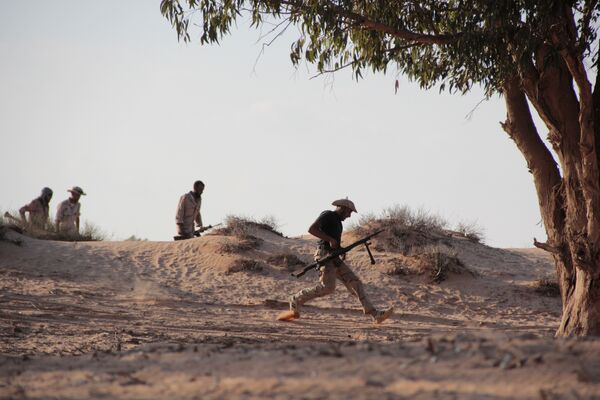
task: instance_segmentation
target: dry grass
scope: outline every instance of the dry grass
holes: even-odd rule
[[[307,264],[294,254],[290,253],[283,253],[279,254],[273,255],[267,258],[267,262],[270,264],[280,268],[284,268],[288,270],[293,270],[297,269],[306,265]]]
[[[260,272],[264,269],[260,261],[248,259],[240,259],[230,266],[225,273],[227,275],[235,273],[243,272],[252,273]]]
[[[458,274],[470,274],[471,276],[475,276],[474,272],[465,266],[463,262],[458,258],[457,253],[448,250],[440,246],[433,246],[425,249],[422,253],[415,256],[420,262],[420,273],[427,275],[428,279],[431,283],[439,283],[446,280],[451,273]]]
[[[483,228],[479,226],[474,222],[469,223],[461,222],[454,228],[455,232],[475,243],[482,243],[485,237]]]
[[[274,217],[265,217],[259,220],[238,216],[230,215],[225,218],[225,227],[216,229],[215,229],[209,234],[216,235],[246,237],[251,235],[258,230],[265,230],[273,233],[279,236],[284,237],[284,236],[279,230],[279,225]]]
[[[83,225],[83,227],[80,231],[79,237],[80,237],[79,241],[102,241],[107,239],[108,234],[98,226],[90,222],[86,221]]]
[[[148,241],[148,239],[146,238],[141,238],[134,236],[136,235],[131,235],[131,236],[123,240],[128,241]]]
[[[418,252],[418,249],[430,245],[435,244],[447,238],[446,230],[447,222],[440,216],[421,209],[415,211],[406,206],[394,206],[384,210],[381,215],[368,214],[361,217],[356,225],[351,228],[359,235],[363,236],[375,230],[383,229],[387,230],[376,238],[379,244],[375,246],[375,250],[397,252],[406,255]]]
[[[102,241],[107,239],[107,235],[101,228],[94,224],[86,221],[80,229],[80,233],[73,235],[57,232],[54,223],[49,222],[46,230],[40,230],[33,232],[25,232],[26,235],[35,238],[45,240],[68,241],[72,242],[79,241]]]
[[[442,282],[448,278],[450,274],[468,274],[472,276],[477,276],[474,272],[465,266],[463,262],[458,258],[457,253],[443,246],[428,246],[420,249],[420,253],[410,256],[402,256],[391,259],[390,261],[392,265],[385,273],[394,276],[401,276],[420,275],[425,276],[429,283],[438,283]]]
[[[226,253],[240,253],[252,250],[259,248],[263,240],[257,237],[250,235],[236,237],[236,241],[229,241],[225,243],[221,244],[219,250]]]
[[[263,240],[255,235],[260,230],[265,230],[273,233],[283,238],[283,234],[277,230],[278,225],[274,218],[269,217],[258,220],[250,219],[231,215],[226,217],[225,222],[225,227],[213,230],[209,235],[218,235],[231,236],[235,237],[238,241],[229,241],[221,245],[220,250],[226,253],[239,253],[256,249],[260,246]]]
[[[98,226],[92,223],[86,221],[80,228],[80,233],[76,235],[68,235],[56,232],[56,226],[50,217],[45,228],[37,228],[21,221],[19,217],[7,218],[3,217],[5,213],[1,212],[2,216],[0,220],[7,227],[19,233],[32,238],[43,240],[70,241],[101,241],[107,239],[107,234]],[[6,213],[14,216],[20,214],[13,212]]]
[[[410,268],[406,266],[405,262],[404,262],[398,258],[395,258],[388,261],[393,265],[384,272],[388,275],[395,276],[405,276],[410,275],[415,273],[410,269]]]
[[[546,277],[545,278],[541,278],[537,280],[534,284],[534,291],[539,294],[548,297],[560,297],[560,286],[556,280]]]

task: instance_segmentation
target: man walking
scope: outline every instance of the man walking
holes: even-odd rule
[[[70,197],[59,204],[57,209],[57,213],[55,219],[57,232],[66,234],[72,236],[76,236],[79,234],[80,220],[80,205],[79,200],[81,196],[86,195],[81,187],[75,186],[68,190],[71,195]]]
[[[193,190],[181,196],[177,207],[176,220],[178,239],[188,239],[194,237],[194,222],[199,229],[203,228],[202,220],[200,211],[201,203],[201,196],[204,190],[205,186],[202,181],[196,181],[193,186]]]
[[[371,316],[376,323],[381,323],[392,315],[393,307],[382,310],[375,309],[366,294],[362,283],[346,263],[337,257],[319,268],[320,277],[318,286],[302,290],[291,297],[290,302],[290,310],[282,313],[278,316],[278,320],[286,321],[299,318],[301,306],[308,301],[320,297],[325,296],[334,292],[337,279],[341,280],[352,295],[358,298],[363,308],[364,313]],[[332,205],[336,206],[335,210],[327,210],[321,213],[309,229],[310,234],[320,239],[319,246],[315,255],[315,260],[321,259],[340,247],[341,238],[343,229],[342,221],[350,217],[352,212],[357,212],[354,203],[347,199],[333,201]]]
[[[49,203],[53,195],[53,191],[49,187],[44,187],[41,192],[40,196],[30,202],[19,209],[19,213],[24,224],[28,224],[27,223],[36,228],[44,230],[48,222],[49,214]],[[29,221],[26,217],[26,213],[29,213]]]

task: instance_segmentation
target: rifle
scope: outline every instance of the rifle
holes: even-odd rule
[[[14,223],[20,225],[22,225],[24,221],[13,216],[7,211],[8,212],[5,212],[3,216],[8,219],[10,219]]]
[[[307,272],[312,269],[316,269],[320,266],[324,265],[328,262],[348,252],[359,245],[364,244],[370,258],[371,264],[375,264],[376,262],[370,250],[369,245],[370,245],[369,240],[373,237],[383,232],[385,230],[379,230],[345,247],[337,249],[327,256],[317,260],[313,263],[308,265],[298,272],[292,273],[291,275],[297,278],[301,277]]]
[[[200,228],[194,231],[194,236],[199,237],[201,233],[202,233],[208,230],[222,225],[222,223],[218,223],[220,224],[211,225]]]
[[[208,230],[216,227],[222,225],[222,223],[218,223],[220,224],[205,226],[196,230],[193,232],[193,236],[198,237],[204,232]],[[182,236],[173,236],[174,240],[181,240],[188,239]]]

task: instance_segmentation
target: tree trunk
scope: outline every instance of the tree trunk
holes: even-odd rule
[[[587,234],[589,223],[585,218],[589,204],[582,194],[581,179],[583,174],[581,169],[577,136],[573,129],[573,121],[578,119],[579,108],[573,105],[574,96],[565,96],[564,75],[562,86],[557,76],[551,77],[552,82],[542,82],[530,74],[531,81],[525,82],[516,77],[505,84],[503,92],[507,108],[507,120],[502,125],[523,155],[533,176],[542,217],[548,237],[548,243],[535,242],[536,246],[550,252],[555,261],[563,306],[562,318],[556,336],[583,335],[600,335],[600,263],[590,250],[597,248],[600,244],[591,242]],[[530,90],[535,90],[535,96],[532,101],[545,120],[551,121],[551,136],[560,159],[563,172],[562,178],[551,152],[541,140],[533,121],[521,82]],[[563,74],[565,70],[560,68],[554,72]],[[566,114],[568,108],[577,114]],[[558,92],[563,95],[555,98]]]
[[[557,336],[587,335],[600,336],[600,277],[597,271],[593,272],[583,271],[577,267],[575,282],[570,286],[566,304],[563,305],[563,311],[560,326],[556,333]]]

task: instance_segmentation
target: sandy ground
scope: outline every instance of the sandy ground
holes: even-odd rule
[[[375,325],[361,312],[360,305],[340,283],[335,294],[304,307],[301,320],[286,323],[275,321],[275,316],[287,307],[288,295],[317,281],[316,273],[310,272],[301,279],[290,277],[290,268],[267,262],[272,255],[293,254],[310,262],[316,242],[308,238],[285,238],[258,229],[254,234],[263,240],[259,248],[240,253],[226,252],[239,241],[235,237],[212,235],[180,242],[100,242],[74,243],[42,241],[22,237],[22,247],[0,241],[0,398],[129,398],[216,399],[220,398],[345,399],[353,398],[414,399],[561,399],[600,398],[600,339],[553,339],[560,314],[560,299],[540,295],[533,290],[535,280],[554,274],[551,259],[538,249],[495,249],[460,238],[448,238],[447,244],[474,274],[452,274],[441,284],[428,283],[424,276],[385,274],[400,256],[392,252],[374,251],[379,263],[372,267],[364,250],[354,250],[348,259],[377,306],[395,305],[397,313],[382,325]],[[241,259],[254,260],[256,268],[235,272]]]

